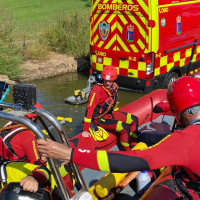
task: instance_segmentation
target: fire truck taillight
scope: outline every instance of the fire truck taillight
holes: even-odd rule
[[[153,78],[154,74],[154,67],[155,53],[151,52],[147,54],[147,58],[146,63],[147,64],[146,67],[146,78],[149,79]]]

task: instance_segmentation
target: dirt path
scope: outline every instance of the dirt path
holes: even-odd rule
[[[46,78],[59,75],[64,74],[69,72],[84,71],[89,69],[89,62],[83,59],[76,59],[73,57],[67,57],[69,56],[59,54],[51,53],[49,59],[47,60],[29,60],[23,63],[20,67],[21,71],[22,69],[22,74],[19,80],[22,82],[27,82],[27,81],[39,79]],[[15,84],[15,82],[10,80],[9,79],[6,75],[0,75],[0,81],[4,81],[10,84]]]

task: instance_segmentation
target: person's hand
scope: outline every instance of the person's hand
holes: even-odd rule
[[[91,136],[90,132],[86,131],[83,131],[82,133],[82,137],[91,137]]]
[[[67,160],[65,161],[69,162],[71,154],[71,148],[69,148],[64,145],[57,142],[53,141],[49,139],[46,140],[42,139],[38,139],[37,141],[38,145],[38,149],[41,154],[43,159],[48,157],[56,159]]]
[[[26,176],[26,177],[21,179],[20,184],[22,186],[23,190],[33,192],[35,192],[33,193],[37,192],[38,188],[38,183],[36,179],[34,177],[30,176]]]

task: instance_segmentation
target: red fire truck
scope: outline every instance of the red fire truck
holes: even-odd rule
[[[186,73],[192,51],[194,40],[197,39],[197,44],[189,74],[193,74],[198,71],[200,66],[199,62],[200,58],[200,39],[200,0],[93,0],[92,5],[90,31],[90,43],[91,67],[98,78],[102,70],[105,65],[111,65],[115,66],[118,72],[118,76],[117,83],[122,87],[144,92],[149,92],[154,89],[168,87],[168,85],[179,77],[184,76]]]

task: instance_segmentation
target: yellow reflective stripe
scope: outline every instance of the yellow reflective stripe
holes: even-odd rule
[[[130,146],[129,143],[127,143],[120,141],[120,142],[123,146],[128,147]]]
[[[98,166],[101,171],[110,172],[109,164],[108,160],[107,153],[104,149],[103,151],[99,150],[101,151],[97,151],[97,158]]]
[[[105,47],[105,49],[111,48],[109,47],[116,41],[116,37],[115,34]]]
[[[138,44],[141,48],[142,49],[146,48],[145,47],[145,46],[141,40],[139,38],[137,42]]]
[[[118,121],[116,129],[117,132],[121,131],[123,129],[122,125],[122,121]]]
[[[91,106],[93,102],[94,98],[96,94],[97,93],[93,93],[93,95],[90,102],[89,106]]]
[[[49,180],[49,173],[44,169],[37,169],[37,171],[43,172],[45,175],[47,180],[48,178]]]
[[[59,168],[60,175],[63,177],[65,177],[68,173],[65,168],[64,165],[61,165]]]
[[[134,133],[130,133],[130,136],[134,138],[137,138],[137,135]]]
[[[133,121],[130,113],[127,113],[127,117],[126,122],[127,124],[131,124]]]
[[[91,119],[85,117],[84,120],[86,122],[90,123],[91,121]]]
[[[149,47],[149,51],[152,51],[156,52],[158,51],[159,41],[159,22],[158,9],[157,4],[158,6],[158,0],[153,0],[155,1],[149,0],[149,7],[153,8],[148,10],[150,11],[149,15],[149,20],[154,20],[157,25],[153,28],[148,28],[149,32],[149,37],[152,38],[156,38],[156,39],[152,44],[150,39],[149,43],[150,41]]]

